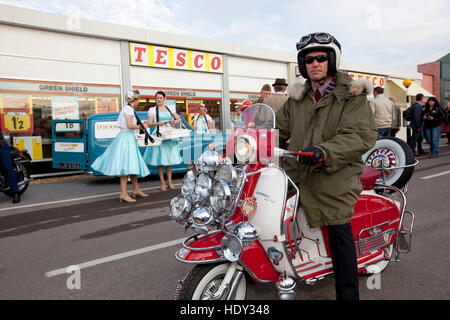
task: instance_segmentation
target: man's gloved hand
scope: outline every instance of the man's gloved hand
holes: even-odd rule
[[[299,155],[298,162],[307,165],[317,165],[322,168],[323,164],[324,155],[323,153],[319,148],[313,147],[309,147],[301,151],[303,153],[312,153],[312,155],[311,156]]]

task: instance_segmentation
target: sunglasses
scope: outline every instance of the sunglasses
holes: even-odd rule
[[[325,55],[318,55],[316,56],[309,56],[305,57],[305,63],[308,64],[312,64],[314,61],[315,60],[320,63],[322,63],[328,60],[328,57]]]

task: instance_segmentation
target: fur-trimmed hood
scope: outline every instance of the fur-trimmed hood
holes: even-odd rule
[[[344,81],[340,81],[343,76],[338,76],[337,86],[335,90],[336,91],[342,95],[346,95],[357,96],[362,94],[369,95],[373,90],[371,85],[368,81],[361,79],[352,81],[350,77]],[[310,89],[311,85],[309,80],[304,84],[297,82],[288,86],[288,96],[296,100],[301,100],[306,92]],[[341,86],[338,85],[341,84]]]

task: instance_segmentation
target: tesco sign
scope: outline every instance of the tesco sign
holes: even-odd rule
[[[174,69],[219,73],[223,73],[223,59],[222,55],[204,52],[181,49],[134,43],[130,43],[130,64],[133,65]]]
[[[348,72],[348,75],[354,80],[358,80],[362,79],[367,81],[373,85],[373,87],[380,87],[385,88],[385,84],[386,80],[385,76],[360,73],[352,72]]]

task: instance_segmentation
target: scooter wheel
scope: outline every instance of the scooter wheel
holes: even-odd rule
[[[210,300],[219,288],[229,267],[229,263],[223,263],[221,264],[217,264],[197,265],[189,272],[185,276],[182,280],[180,280],[174,296],[174,300]],[[247,290],[245,277],[242,277],[235,293],[234,300],[245,300]]]
[[[400,189],[406,185],[412,176],[415,167],[409,167],[392,170],[386,169],[382,170],[378,168],[399,167],[413,164],[415,160],[411,149],[407,143],[400,139],[393,137],[386,137],[376,141],[376,145],[361,157],[365,165],[369,167],[373,167],[379,169],[380,177],[376,182],[383,184],[396,187]]]

